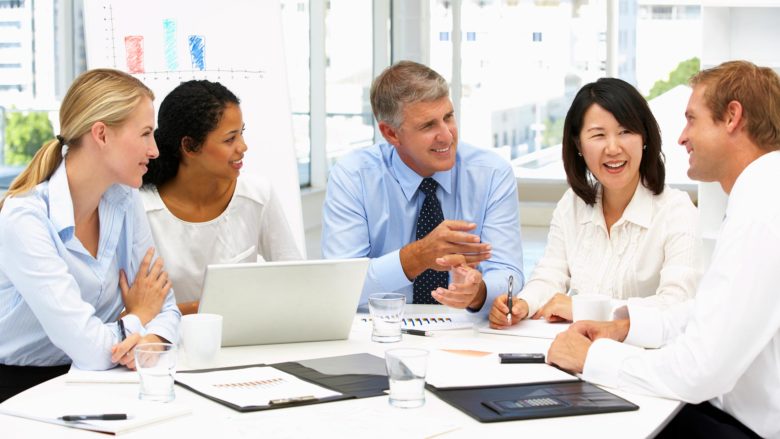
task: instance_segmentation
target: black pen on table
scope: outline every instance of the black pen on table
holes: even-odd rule
[[[423,330],[412,329],[408,329],[402,328],[402,333],[411,334],[409,335],[426,336],[430,336],[434,335],[431,332]]]
[[[512,310],[513,304],[512,306],[513,296],[513,277],[511,274],[508,279],[507,300],[507,304],[508,310],[507,319],[510,326],[512,325]]]
[[[82,415],[65,415],[59,418],[64,421],[74,421],[97,420],[127,420],[128,418],[127,414],[121,413],[117,413],[113,414],[104,414]]]

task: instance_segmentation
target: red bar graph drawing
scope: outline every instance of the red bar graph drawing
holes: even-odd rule
[[[126,57],[128,72],[136,74],[145,72],[144,65],[144,48],[143,44],[144,40],[144,36],[126,36],[125,41]]]

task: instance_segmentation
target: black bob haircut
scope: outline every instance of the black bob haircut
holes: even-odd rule
[[[580,137],[585,113],[592,105],[596,104],[611,113],[622,127],[641,136],[646,147],[643,151],[639,167],[640,180],[643,185],[657,195],[663,193],[665,177],[664,157],[661,148],[660,128],[645,99],[633,86],[622,80],[614,78],[601,78],[594,82],[583,86],[576,95],[566,116],[564,125],[562,147],[562,156],[568,183],[574,192],[586,203],[592,206],[596,201],[598,183],[593,181],[584,159],[580,154]]]

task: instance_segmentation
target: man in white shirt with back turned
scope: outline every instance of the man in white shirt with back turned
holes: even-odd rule
[[[780,196],[780,79],[774,71],[743,61],[731,61],[701,72],[691,79],[693,90],[685,114],[687,123],[678,142],[690,153],[688,176],[699,181],[718,181],[729,197],[727,208],[709,270],[703,277],[695,298],[665,310],[628,303],[629,319],[610,322],[578,322],[556,338],[548,352],[548,361],[570,371],[581,372],[585,380],[624,390],[682,400],[688,403],[658,437],[762,437],[780,438]]]

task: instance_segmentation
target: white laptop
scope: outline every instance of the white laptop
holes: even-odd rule
[[[369,262],[368,258],[342,259],[208,265],[206,271],[199,312],[223,315],[222,347],[235,346],[344,339],[348,337],[360,297]]]

